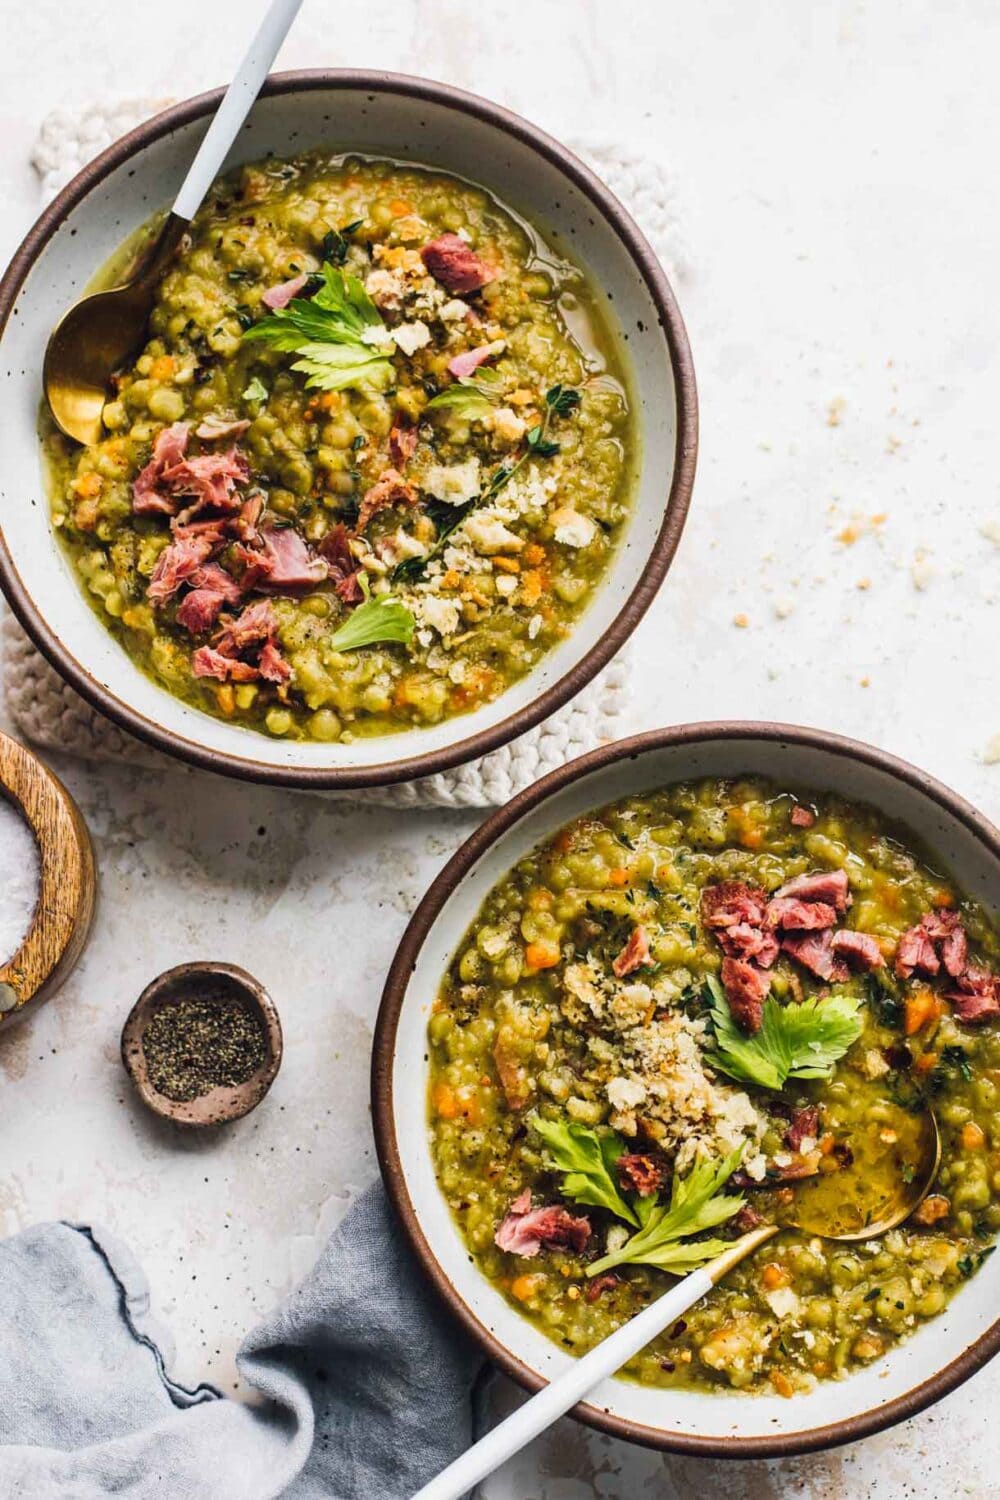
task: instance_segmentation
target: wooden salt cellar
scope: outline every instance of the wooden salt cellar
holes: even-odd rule
[[[7,1024],[28,1007],[53,996],[81,956],[90,928],[96,900],[96,873],[90,835],[75,802],[57,777],[29,750],[0,731],[0,795],[6,794],[21,810],[34,835],[39,852],[40,882],[38,901],[26,935],[14,955],[0,965],[0,1026]]]

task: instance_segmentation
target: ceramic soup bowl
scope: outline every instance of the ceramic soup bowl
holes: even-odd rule
[[[604,289],[632,371],[633,399],[641,398],[641,468],[631,520],[608,573],[570,636],[492,704],[434,726],[343,744],[283,741],[216,719],[176,699],[138,669],[91,610],[50,530],[36,427],[44,349],[53,324],[123,241],[157,210],[168,207],[221,95],[215,92],[178,104],[123,138],[75,177],[31,230],[0,284],[0,362],[5,402],[4,441],[0,469],[0,583],[23,626],[56,668],[86,699],[118,724],[158,747],[199,765],[246,779],[301,786],[342,787],[384,784],[433,773],[480,756],[535,725],[572,697],[605,664],[633,630],[666,574],[683,526],[693,479],[697,433],[695,385],[687,339],[672,293],[652,251],[622,206],[574,155],[525,121],[488,102],[438,84],[375,72],[327,71],[277,75],[268,82],[227,165],[317,147],[411,160],[479,183],[527,218]]]
[[[816,731],[778,725],[733,723],[692,725],[657,731],[602,748],[554,772],[495,813],[461,848],[437,878],[412,918],[389,973],[379,1018],[373,1062],[373,1111],[382,1172],[405,1231],[429,1276],[458,1319],[500,1367],[530,1390],[563,1373],[572,1357],[511,1307],[474,1264],[436,1182],[429,1139],[427,1022],[442,976],[491,887],[535,846],[575,817],[619,799],[688,778],[764,775],[776,783],[833,791],[853,801],[871,805],[918,836],[969,894],[994,915],[1000,903],[1000,834],[983,816],[932,778],[876,749]],[[792,1454],[855,1440],[911,1415],[952,1390],[1000,1349],[1000,1262],[993,1256],[936,1318],[866,1369],[792,1397],[655,1388],[616,1378],[604,1382],[574,1414],[608,1433],[664,1449],[703,1455],[749,1457]]]

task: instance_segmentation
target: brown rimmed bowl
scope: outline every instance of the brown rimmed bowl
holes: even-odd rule
[[[187,962],[164,972],[147,985],[128,1016],[121,1037],[121,1054],[124,1067],[144,1104],[156,1114],[175,1123],[193,1127],[215,1126],[239,1119],[255,1108],[268,1092],[279,1069],[283,1053],[282,1029],[275,1004],[262,984],[242,968],[219,962]],[[159,1092],[151,1082],[143,1046],[144,1032],[156,1013],[187,998],[208,998],[220,996],[242,1006],[258,1020],[264,1037],[265,1060],[251,1076],[236,1086],[216,1088],[189,1101],[177,1101]]]
[[[697,438],[696,389],[688,342],[676,302],[655,255],[621,204],[571,152],[529,123],[492,103],[437,83],[392,74],[344,70],[279,74],[267,83],[227,164],[327,145],[339,151],[406,159],[474,180],[531,221],[550,242],[583,267],[608,298],[609,319],[619,329],[640,421],[641,456],[633,513],[608,573],[571,635],[492,704],[434,726],[343,744],[286,741],[211,717],[173,697],[136,666],[92,611],[50,529],[36,428],[44,348],[54,322],[125,239],[172,198],[221,95],[216,91],[181,103],[134,130],[92,162],[63,190],[30,231],[0,283],[0,363],[5,419],[0,469],[0,585],[22,625],[51,663],[89,702],[124,729],[168,753],[205,768],[255,781],[314,788],[347,788],[394,783],[442,771],[486,754],[540,722],[581,690],[629,637],[663,581],[680,538],[693,484]]]
[[[376,1141],[383,1177],[404,1231],[430,1280],[461,1324],[505,1372],[531,1391],[564,1371],[571,1357],[514,1310],[473,1263],[436,1183],[429,1143],[427,1023],[440,980],[490,889],[520,858],[570,820],[615,800],[689,778],[760,774],[779,784],[826,790],[878,808],[933,851],[941,865],[995,917],[1000,906],[1000,832],[981,814],[935,779],[871,746],[811,729],[759,723],[704,723],[656,731],[606,746],[553,772],[490,817],[448,862],[414,913],[388,974],[375,1034],[372,1085]],[[689,1454],[741,1458],[783,1456],[852,1442],[908,1417],[956,1388],[1000,1349],[1000,1262],[992,1256],[939,1316],[867,1369],[794,1398],[736,1393],[660,1390],[617,1378],[607,1381],[574,1414],[607,1433],[650,1446]]]

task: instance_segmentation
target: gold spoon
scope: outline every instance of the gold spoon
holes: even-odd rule
[[[300,7],[303,0],[273,0],[208,129],[174,203],[154,243],[119,285],[84,297],[65,314],[50,336],[43,363],[43,391],[57,426],[67,435],[86,445],[99,441],[103,430],[102,415],[112,375],[142,346],[156,289],[256,99],[271,64]]]
[[[930,1110],[900,1128],[892,1154],[899,1174],[872,1173],[872,1153],[861,1148],[850,1165],[828,1175],[804,1180],[795,1190],[795,1196],[781,1224],[765,1224],[748,1231],[708,1265],[692,1272],[573,1364],[571,1368],[531,1398],[419,1491],[412,1500],[460,1500],[468,1491],[591,1392],[713,1288],[735,1266],[786,1227],[838,1242],[873,1239],[904,1223],[928,1193],[939,1168],[941,1145],[936,1119]],[[885,1166],[884,1142],[875,1150]]]

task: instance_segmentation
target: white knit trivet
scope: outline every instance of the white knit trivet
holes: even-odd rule
[[[507,746],[463,767],[412,783],[350,794],[388,805],[476,807],[502,805],[526,785],[572,758],[626,732],[629,672],[626,652],[604,669],[576,698],[546,721]],[[12,617],[4,610],[0,640],[5,696],[11,716],[25,736],[44,747],[98,760],[117,759],[140,765],[164,765],[164,758],[123,731],[90,706],[53,670],[28,640]],[[142,99],[109,106],[94,104],[78,117],[56,110],[45,120],[32,156],[46,202],[94,156],[170,101]],[[669,273],[677,271],[678,243],[669,176],[660,164],[622,146],[594,139],[576,143],[576,149],[633,213]]]

